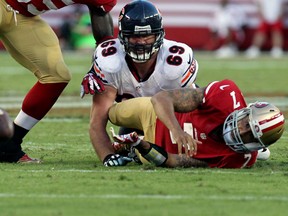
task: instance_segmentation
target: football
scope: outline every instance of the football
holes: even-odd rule
[[[10,117],[8,113],[4,110],[0,108],[0,141],[4,141],[12,137],[14,132],[14,129],[13,122]]]

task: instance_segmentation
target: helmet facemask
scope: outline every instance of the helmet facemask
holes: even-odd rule
[[[226,143],[231,149],[235,151],[240,153],[245,152],[254,151],[260,149],[264,147],[261,143],[253,142],[247,143],[245,144],[241,137],[240,132],[238,126],[238,121],[243,119],[248,116],[249,116],[249,120],[250,118],[251,111],[248,107],[243,109],[234,111],[234,112],[229,115],[226,119],[224,123],[223,130],[223,136]]]
[[[154,43],[150,44],[134,44],[129,42],[129,36],[124,36],[123,39],[123,44],[125,52],[130,56],[133,60],[134,61],[138,63],[142,63],[147,61],[152,58],[151,57],[151,56],[158,51],[161,46],[163,42],[163,33],[161,34],[155,35],[156,37],[156,39]]]
[[[277,107],[268,103],[264,102],[258,102],[249,105],[248,107],[240,110],[237,110],[230,114],[226,119],[223,126],[223,136],[226,143],[231,149],[235,151],[240,153],[251,152],[267,147],[277,141],[281,136],[284,130],[284,117]],[[248,116],[249,118],[249,122],[250,128],[254,138],[251,142],[244,142],[240,134],[238,126],[238,121]]]

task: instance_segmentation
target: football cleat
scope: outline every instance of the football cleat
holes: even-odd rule
[[[270,53],[273,58],[279,58],[283,56],[283,54],[284,54],[282,49],[277,47],[275,47],[271,49]]]
[[[22,156],[17,162],[18,163],[41,163],[42,161],[38,159],[32,158],[31,158],[26,154]]]
[[[268,160],[270,156],[270,150],[267,148],[263,148],[259,150],[258,149],[257,160],[261,160],[265,161],[263,160]]]
[[[255,58],[259,57],[261,53],[260,52],[259,48],[255,47],[251,47],[245,51],[245,56],[248,58]]]

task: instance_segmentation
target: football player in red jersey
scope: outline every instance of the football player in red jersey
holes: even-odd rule
[[[22,140],[29,131],[42,119],[55,103],[62,92],[72,77],[63,59],[57,36],[52,29],[39,15],[46,11],[59,9],[63,7],[77,3],[87,5],[89,9],[91,18],[93,34],[97,43],[113,37],[113,26],[112,19],[109,12],[116,4],[116,0],[75,0],[71,1],[55,0],[48,1],[40,0],[0,0],[0,37],[6,49],[17,62],[32,72],[38,80],[27,94],[23,101],[22,108],[14,121],[14,135],[8,143],[0,145],[0,162],[18,162],[23,157],[27,158],[27,155],[22,151],[21,146]]]
[[[137,149],[141,155],[140,159],[144,162],[143,158],[158,166],[177,167],[200,167],[237,168],[250,167],[255,163],[259,149],[265,148],[274,143],[282,136],[284,129],[284,117],[278,108],[273,105],[266,102],[257,102],[247,105],[240,90],[233,81],[230,80],[214,81],[204,88],[188,89],[179,89],[159,92],[151,98],[147,97],[132,99],[114,105],[110,108],[109,115],[110,121],[114,124],[122,126],[140,129],[144,131],[144,141],[141,141],[135,133],[123,135],[113,135],[117,142],[123,143],[127,143]]]

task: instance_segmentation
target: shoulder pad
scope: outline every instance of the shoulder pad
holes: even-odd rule
[[[176,79],[183,76],[185,72],[189,69],[191,64],[192,64],[193,58],[193,52],[191,48],[187,45],[186,44],[173,41],[165,39],[163,45],[160,50],[159,54],[162,61],[163,67],[163,74],[167,79],[172,80]]]
[[[112,73],[116,73],[121,70],[122,66],[122,63],[125,62],[125,54],[123,50],[119,40],[117,39],[113,39],[106,41],[98,45],[94,53],[94,63],[96,63],[97,67],[103,72]]]

